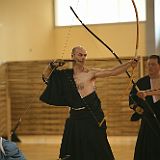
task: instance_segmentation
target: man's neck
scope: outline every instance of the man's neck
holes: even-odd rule
[[[84,71],[84,66],[82,65],[74,65],[73,68],[75,74],[80,73]]]

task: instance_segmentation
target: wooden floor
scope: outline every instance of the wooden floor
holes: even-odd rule
[[[21,136],[19,137],[22,141],[23,142],[19,144],[18,143],[19,147],[25,155],[27,159],[28,160],[57,160],[59,152],[60,143],[61,141],[61,137],[59,136]],[[136,141],[136,137],[108,137],[108,139],[112,148],[116,160],[133,160],[133,156],[135,143]]]

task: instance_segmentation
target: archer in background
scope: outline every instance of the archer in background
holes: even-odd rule
[[[148,69],[148,75],[145,76],[139,79],[136,84],[140,90],[138,93],[134,85],[131,91],[129,99],[130,107],[136,111],[137,113],[134,114],[135,119],[139,120],[138,119],[138,113],[141,118],[141,124],[140,129],[138,135],[134,156],[134,160],[159,160],[160,158],[160,129],[159,125],[160,121],[160,56],[156,55],[151,55],[148,59],[147,63]],[[153,116],[148,108],[146,107],[144,101],[146,101],[152,108],[154,112],[156,117]]]
[[[40,98],[44,102],[51,105],[62,106],[68,106],[70,109],[70,113],[69,117],[66,121],[60,152],[59,159],[80,160],[114,160],[113,154],[107,138],[106,129],[106,122],[104,119],[104,114],[101,108],[101,103],[96,93],[95,86],[95,82],[97,78],[101,78],[118,75],[126,71],[130,67],[136,67],[137,63],[137,59],[131,60],[125,63],[115,67],[106,69],[102,69],[96,68],[88,69],[85,65],[86,58],[87,54],[86,50],[80,46],[76,46],[72,50],[71,56],[73,61],[73,68],[60,70],[58,67],[64,65],[65,62],[62,60],[57,60],[49,64],[45,69],[42,76],[47,86]]]

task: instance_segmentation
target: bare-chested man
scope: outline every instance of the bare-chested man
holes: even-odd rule
[[[138,105],[143,108],[142,110],[144,110],[142,115],[141,114],[142,119],[137,141],[135,149],[134,160],[151,160],[160,159],[160,154],[159,150],[160,146],[160,129],[152,114],[151,114],[143,100],[146,100],[155,113],[158,119],[158,120],[160,124],[160,57],[157,55],[151,55],[148,59],[147,63],[148,69],[148,75],[145,76],[139,79],[136,84],[140,90],[141,91],[136,91],[135,87],[132,88],[130,95],[133,98],[130,98],[130,104],[133,104],[133,100],[136,102],[133,108],[135,110],[137,110],[135,105]]]
[[[48,84],[45,90],[40,99],[45,102],[52,105],[64,105],[70,107],[70,115],[66,122],[61,147],[59,159],[68,158],[68,160],[114,160],[111,148],[108,142],[106,132],[106,123],[104,120],[104,114],[101,108],[101,103],[96,93],[95,88],[95,79],[100,78],[119,75],[124,72],[130,67],[135,67],[137,64],[137,60],[131,60],[121,65],[112,68],[104,69],[89,69],[85,66],[85,62],[87,54],[86,50],[80,46],[78,46],[72,49],[71,56],[73,60],[73,68],[71,69],[58,70],[57,67],[64,64],[64,60],[57,60],[49,65],[43,72],[43,78],[46,82]],[[54,68],[56,68],[51,75],[50,74]]]

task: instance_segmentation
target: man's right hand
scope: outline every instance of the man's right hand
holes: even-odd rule
[[[144,100],[145,100],[145,98],[147,95],[145,91],[138,91],[137,94],[138,97]]]
[[[135,58],[130,61],[131,63],[132,68],[135,68],[139,62],[139,57],[137,57]]]
[[[49,63],[51,68],[54,69],[52,68],[63,66],[65,64],[64,60],[60,59],[58,59]]]

